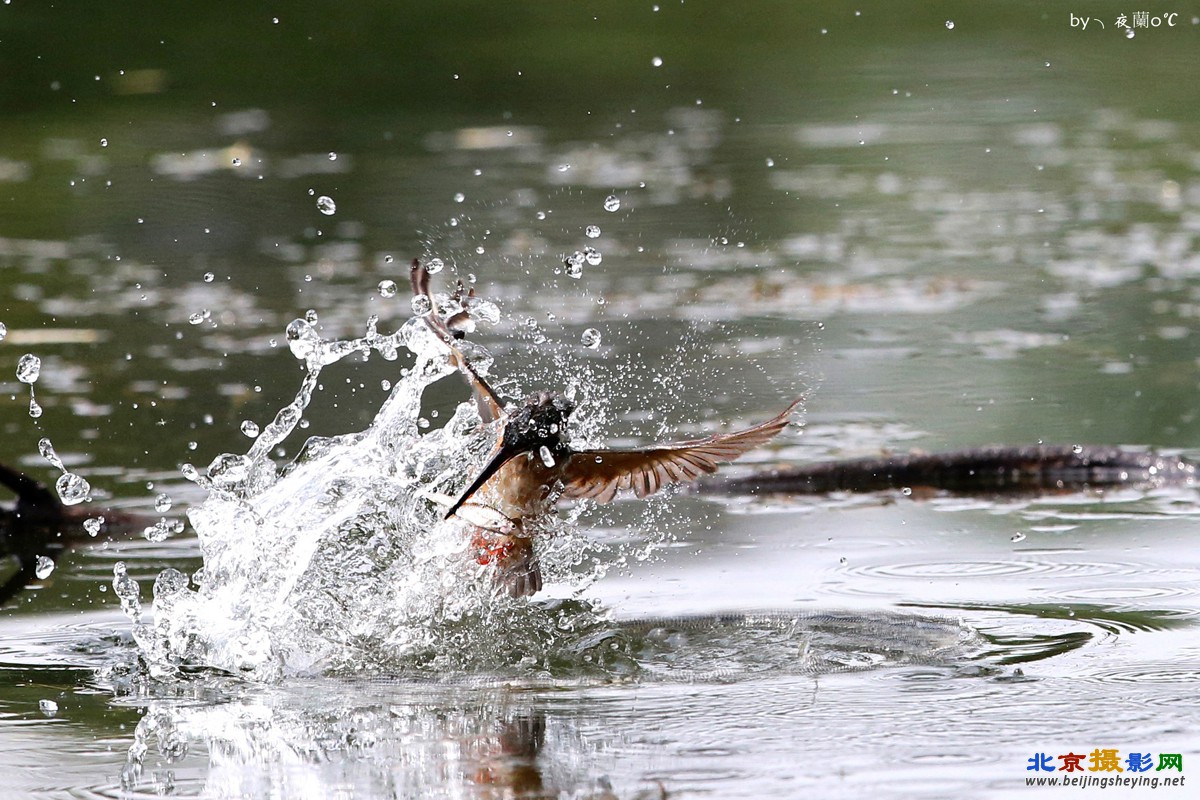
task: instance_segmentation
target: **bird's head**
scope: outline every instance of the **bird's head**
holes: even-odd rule
[[[567,442],[566,429],[568,418],[575,409],[575,403],[565,396],[549,392],[536,392],[527,397],[524,404],[508,421],[503,432],[503,448],[511,453],[526,451],[546,445],[551,451],[560,450]]]

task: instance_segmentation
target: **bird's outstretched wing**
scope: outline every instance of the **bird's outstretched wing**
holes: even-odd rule
[[[436,303],[430,290],[430,276],[428,270],[415,258],[412,263],[410,278],[414,296],[424,296],[429,302],[432,310],[423,317],[427,325],[434,334],[445,343],[450,352],[451,363],[458,369],[470,387],[478,411],[483,422],[490,423],[504,415],[503,404],[498,396],[490,386],[472,367],[456,343],[458,336],[453,328],[467,312],[461,312],[450,319],[449,324],[438,316]]]
[[[629,450],[588,450],[574,452],[563,466],[563,498],[589,498],[601,503],[611,502],[619,491],[631,489],[639,497],[649,496],[668,484],[694,480],[706,473],[714,473],[720,463],[732,461],[753,449],[771,440],[787,426],[790,415],[800,403],[799,398],[775,418],[744,430],[694,440]]]

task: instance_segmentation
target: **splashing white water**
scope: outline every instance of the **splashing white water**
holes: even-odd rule
[[[553,634],[595,622],[587,610],[551,610],[496,597],[488,567],[478,567],[468,554],[468,539],[459,520],[446,520],[430,494],[455,494],[487,455],[498,431],[482,423],[472,403],[463,402],[441,430],[420,430],[421,397],[426,387],[453,372],[444,347],[419,319],[411,319],[391,335],[380,335],[372,318],[363,337],[346,341],[322,339],[307,320],[297,319],[286,329],[290,349],[308,370],[298,394],[262,431],[246,453],[217,455],[205,471],[185,464],[184,474],[210,492],[205,502],[187,512],[203,551],[204,567],[194,578],[195,589],[175,570],[164,571],[154,586],[153,622],[142,617],[137,585],[121,572],[113,585],[134,625],[134,634],[152,674],[165,677],[185,665],[202,665],[264,679],[352,670],[457,672],[518,664],[537,671],[552,657],[544,644]],[[294,463],[281,467],[269,455],[299,425],[323,368],[348,356],[376,353],[393,362],[403,347],[415,354],[415,365],[403,371],[368,429],[338,437],[310,439]],[[542,549],[543,569],[549,579],[567,579],[583,557],[584,546],[569,522],[559,520],[553,544]],[[481,370],[489,362],[486,352],[475,346],[473,361]]]

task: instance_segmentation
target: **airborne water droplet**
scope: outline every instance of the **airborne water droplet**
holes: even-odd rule
[[[414,314],[418,316],[423,316],[429,314],[432,310],[432,304],[429,298],[424,295],[415,295],[411,301],[411,307]]]
[[[434,257],[429,260],[426,266],[426,271],[431,275],[441,272],[444,267],[444,263],[442,259]]]
[[[946,28],[949,30],[953,30],[955,26],[955,23],[951,20],[947,20],[945,23]]]
[[[38,445],[39,452],[52,466],[66,473],[66,468],[61,460],[58,456],[49,438],[44,437],[39,440]]]
[[[501,318],[500,308],[490,301],[482,301],[471,307],[471,313],[473,317],[483,322],[490,324],[498,324]]]
[[[55,564],[53,560],[46,556],[42,555],[38,555],[36,559],[35,574],[39,580],[43,580],[51,575],[55,568]]]
[[[397,285],[393,280],[383,280],[378,285],[378,290],[380,295],[385,298],[391,298],[395,296],[398,290]]]
[[[243,434],[250,438],[256,438],[260,433],[260,427],[253,421],[248,419],[241,422],[240,429]]]
[[[164,518],[158,522],[151,526],[144,528],[143,535],[148,541],[155,542],[162,542],[167,538],[172,528],[171,523]]]
[[[596,349],[600,346],[602,339],[600,332],[594,328],[587,328],[581,335],[581,344],[590,349]]]
[[[41,364],[41,359],[35,355],[31,354],[25,354],[19,359],[16,372],[16,376],[20,382],[31,385],[38,380],[40,374]]]
[[[66,472],[56,481],[56,489],[64,505],[75,505],[89,499],[91,488],[87,480],[77,474]]]
[[[160,493],[155,497],[154,508],[157,513],[166,513],[172,506],[172,500],[170,496],[164,493]]]
[[[602,254],[596,249],[590,246],[584,248],[583,253],[587,263],[592,266],[598,266],[602,261]]]
[[[104,523],[104,517],[97,517],[93,518],[84,519],[83,526],[89,536],[94,537],[98,535]]]
[[[322,195],[317,200],[316,204],[319,211],[323,214],[329,216],[336,213],[336,203],[330,196]]]
[[[0,341],[3,341],[6,337],[8,332],[7,327],[4,323],[0,322]]]
[[[585,235],[589,238],[598,238],[601,234],[601,229],[596,225],[588,225],[585,230]]]
[[[554,458],[551,452],[547,446],[543,445],[539,449],[538,453],[541,460],[545,467],[549,469],[554,467],[556,463]]]
[[[58,705],[55,701],[47,699],[41,699],[39,702],[39,709],[46,717],[52,717],[56,715],[58,711]]]
[[[564,260],[564,265],[566,269],[566,274],[571,277],[577,279],[581,277],[583,270],[583,266],[586,256],[581,251],[575,251]]]
[[[36,419],[41,417],[43,413],[42,407],[37,403],[35,399],[31,397],[29,408],[29,417]]]
[[[609,212],[616,212],[621,207],[620,199],[614,195],[609,195],[604,202],[604,209]]]

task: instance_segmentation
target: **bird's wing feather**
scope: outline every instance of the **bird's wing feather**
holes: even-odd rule
[[[564,498],[589,498],[601,503],[610,502],[620,490],[632,490],[639,498],[655,493],[665,485],[695,480],[704,474],[716,472],[719,463],[732,461],[772,439],[786,427],[790,415],[801,401],[797,400],[775,418],[744,430],[688,441],[628,450],[587,450],[574,452],[563,467]]]

